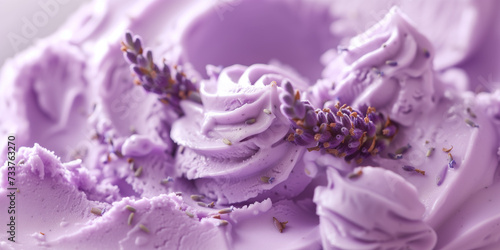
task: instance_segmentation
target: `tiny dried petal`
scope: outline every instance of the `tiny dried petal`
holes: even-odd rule
[[[436,148],[433,147],[429,148],[426,154],[426,157],[430,157],[434,151],[435,149]]]
[[[133,207],[129,205],[125,205],[127,206],[125,208],[130,211],[132,212],[136,212],[136,209]]]
[[[225,226],[229,224],[228,221],[224,220],[220,220],[219,222],[219,226]]]
[[[94,207],[91,208],[91,213],[98,216],[102,216],[103,211],[101,209]]]
[[[403,154],[407,152],[411,147],[411,146],[412,145],[408,144],[407,145],[397,149],[395,152],[395,154]]]
[[[256,119],[255,118],[251,118],[245,121],[245,124],[250,125],[255,123],[256,121]]]
[[[346,177],[350,179],[355,179],[361,176],[363,172],[361,171],[363,170],[359,170],[356,172],[351,173]]]
[[[471,127],[474,128],[479,128],[479,125],[478,125],[469,119],[465,119],[465,123]]]
[[[147,233],[151,232],[149,230],[145,225],[141,224],[140,223],[139,227],[141,230]]]
[[[410,172],[411,172],[415,171],[415,167],[407,165],[405,165],[401,168],[403,168],[403,170]]]
[[[393,66],[394,67],[398,65],[397,61],[389,60],[387,60],[386,63],[386,65]]]
[[[142,174],[143,168],[141,165],[134,173],[134,174],[136,177],[140,177]]]
[[[436,177],[436,182],[437,186],[439,186],[444,182],[448,169],[448,168],[446,165],[438,174]]]
[[[200,201],[205,198],[203,195],[191,195],[190,198],[195,201]]]
[[[447,153],[452,152],[450,151],[454,148],[453,147],[452,145],[451,148],[448,149],[444,148],[442,150]]]
[[[402,159],[403,157],[403,155],[402,154],[398,154],[388,153],[388,157],[395,160]]]
[[[277,218],[273,217],[273,223],[277,230],[278,230],[281,234],[285,228],[287,223],[289,222],[285,221],[287,222],[280,222]]]
[[[131,214],[130,212],[127,222],[128,225],[131,225],[135,214],[133,211]]]
[[[467,107],[466,112],[467,110],[467,112],[471,118],[477,118],[476,114],[472,111],[470,107]]]
[[[231,213],[234,209],[234,207],[230,206],[232,207],[222,209],[217,212],[220,214],[226,214]]]
[[[457,165],[455,160],[451,159],[448,164],[448,167],[451,168],[455,168],[456,166]]]
[[[226,138],[224,138],[223,137],[222,142],[227,145],[232,145],[232,142]]]

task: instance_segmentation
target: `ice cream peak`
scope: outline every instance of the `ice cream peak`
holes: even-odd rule
[[[329,64],[323,73],[325,77],[336,82],[335,88],[327,93],[315,92],[319,100],[337,99],[341,102],[357,107],[364,105],[373,106],[387,114],[395,121],[406,126],[410,125],[418,115],[426,112],[434,106],[437,100],[432,65],[432,61],[434,54],[431,43],[413,27],[404,15],[395,6],[385,18],[368,30],[352,39],[348,47],[339,47],[340,57]]]
[[[318,187],[315,192],[314,201],[318,206],[317,213],[320,217],[320,229],[324,249],[401,249],[407,247],[418,249],[431,249],[436,243],[436,235],[433,229],[422,221],[422,215],[426,209],[419,200],[416,188],[407,182],[399,175],[381,168],[363,167],[355,170],[356,174],[343,177],[331,168],[327,172],[329,182],[327,187]]]
[[[181,105],[187,114],[173,124],[171,135],[174,141],[184,148],[177,153],[177,170],[189,179],[193,180],[200,191],[209,197],[227,203],[242,202],[270,190],[274,193],[287,196],[298,194],[310,180],[305,174],[300,160],[305,148],[289,143],[284,139],[290,128],[289,121],[281,114],[279,94],[283,89],[279,86],[284,79],[288,79],[297,86],[305,86],[303,82],[277,67],[266,65],[254,65],[249,67],[237,65],[224,69],[218,77],[202,82],[200,93],[203,105],[191,102],[182,102]],[[285,182],[295,183],[287,186]]]

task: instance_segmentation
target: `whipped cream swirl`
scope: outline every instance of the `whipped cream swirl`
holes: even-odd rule
[[[320,230],[324,249],[432,249],[436,242],[436,235],[433,229],[421,220],[425,208],[418,198],[417,190],[400,176],[390,171],[381,168],[365,167],[356,169],[355,174],[362,170],[361,174],[352,175],[345,178],[341,176],[334,169],[328,169],[327,173],[329,182],[327,187],[319,187],[315,189],[314,201],[317,205],[317,213],[320,217]]]
[[[279,68],[267,65],[254,65],[249,67],[236,65],[224,69],[221,74],[201,83],[200,95],[204,105],[185,101],[181,105],[186,115],[173,124],[171,137],[181,147],[176,157],[176,169],[189,179],[194,180],[198,189],[207,196],[224,203],[243,202],[273,188],[273,193],[288,196],[296,194],[311,180],[305,176],[304,171],[296,171],[291,175],[293,169],[303,167],[303,163],[297,164],[305,150],[301,147],[291,144],[284,139],[290,129],[290,123],[280,112],[279,94],[282,90],[280,86],[283,80],[288,80],[300,89],[306,88],[306,84]]]
[[[337,99],[342,103],[347,103],[354,107],[365,105],[372,106],[390,116],[392,120],[407,126],[413,123],[418,116],[433,107],[436,101],[434,77],[432,67],[432,62],[434,54],[431,43],[413,27],[404,15],[400,12],[398,8],[394,7],[385,18],[364,33],[353,38],[347,48],[339,48],[341,56],[329,64],[323,73],[326,78],[336,82],[335,87],[331,88],[331,81],[323,81],[324,84],[329,84],[330,91],[312,91],[322,102]],[[318,86],[319,89],[325,89],[325,86]]]

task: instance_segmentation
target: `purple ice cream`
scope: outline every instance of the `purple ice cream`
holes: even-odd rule
[[[5,117],[0,123],[2,139],[15,134],[16,158],[7,158],[9,149],[1,146],[0,206],[7,209],[15,196],[15,234],[1,230],[0,249],[436,249],[495,249],[500,247],[499,176],[500,142],[500,90],[495,90],[500,20],[493,15],[500,6],[492,0],[449,3],[443,0],[426,3],[381,0],[368,3],[359,1],[252,0],[226,1],[150,1],[138,3],[112,0],[85,5],[57,32],[5,63],[0,72],[0,111]],[[6,229],[13,215],[3,214],[0,220]],[[15,165],[15,189],[7,180]],[[310,132],[307,143],[293,139]],[[336,149],[330,144],[342,132]]]

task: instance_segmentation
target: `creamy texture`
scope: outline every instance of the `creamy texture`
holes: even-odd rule
[[[353,38],[350,43],[337,59],[330,63],[324,71],[324,76],[337,84],[331,90],[323,91],[324,87],[319,91],[313,91],[315,100],[320,102],[316,105],[321,105],[325,101],[338,99],[342,103],[348,103],[355,107],[363,105],[373,106],[390,116],[392,120],[407,126],[413,123],[418,116],[433,107],[436,101],[435,92],[435,86],[432,67],[432,59],[435,53],[429,41],[412,26],[398,8],[392,8],[386,17],[367,31]]]
[[[400,160],[393,160],[384,153],[381,158],[373,159],[379,165],[397,172],[403,176],[411,183],[417,187],[420,198],[427,208],[423,219],[432,226],[437,228],[452,213],[472,195],[480,189],[492,184],[494,174],[497,168],[498,135],[490,120],[486,117],[482,108],[474,100],[463,97],[455,96],[442,99],[440,106],[427,116],[422,117],[411,127],[400,131],[399,135],[388,149],[387,153],[394,153],[400,147],[410,144],[412,148],[405,152]],[[405,165],[409,165],[425,171],[425,176],[415,173],[408,173],[401,168]],[[442,150],[447,150],[453,147],[450,152],[456,164],[455,168],[448,167],[449,155]],[[471,127],[465,123],[466,118],[480,127]],[[437,178],[444,178],[441,185],[437,185]],[[476,118],[474,118],[466,111],[468,107]],[[427,157],[428,151],[434,147],[434,151]]]
[[[78,232],[81,227],[96,217],[90,213],[91,207],[106,209],[111,208],[110,204],[88,200],[86,193],[95,188],[96,178],[92,176],[90,171],[82,166],[79,160],[62,164],[54,154],[36,144],[33,148],[21,148],[17,155],[17,163],[16,182],[19,192],[16,191],[16,223],[17,227],[16,242],[22,242],[25,249],[29,246],[37,247],[50,246],[47,240],[59,237],[64,234],[72,234]],[[8,178],[2,178],[1,183],[2,188],[0,192],[3,198],[12,190],[6,190]],[[9,199],[2,198],[0,204],[4,207],[8,207]],[[5,164],[2,168],[2,177],[7,176],[7,169]],[[21,225],[30,225],[25,228]]]
[[[493,15],[499,6],[494,0],[435,1],[431,2],[380,0],[370,2],[262,0],[218,1],[171,1],[149,0],[141,2],[108,0],[93,2],[76,13],[58,32],[6,62],[0,73],[0,112],[7,118],[0,120],[0,136],[15,133],[18,152],[16,160],[16,243],[8,241],[5,231],[0,231],[0,249],[283,249],[379,248],[454,249],[460,248],[498,249],[500,235],[498,206],[499,176],[500,94],[497,89],[499,61],[500,18]],[[361,165],[315,151],[310,152],[287,141],[290,122],[279,111],[282,79],[289,79],[303,97],[319,108],[339,100],[353,106],[372,105],[399,124],[399,131],[389,146],[377,156],[366,159]],[[151,46],[157,63],[164,58],[169,65],[179,64],[200,88],[203,105],[183,101],[185,116],[181,117],[157,100],[157,96],[134,85],[133,78],[120,50],[120,42],[126,29],[143,37],[146,48]],[[7,196],[7,147],[1,147],[0,196]],[[397,157],[393,156],[399,148],[408,144],[412,147]],[[445,151],[452,147],[453,169]],[[405,171],[402,166],[409,166],[425,172]],[[127,204],[136,210],[129,226],[130,211]],[[360,177],[348,178],[359,170],[364,171]],[[8,207],[7,199],[1,198],[0,207]],[[90,212],[92,208],[102,212],[101,217]],[[1,223],[8,224],[7,217],[0,217]]]
[[[88,112],[89,99],[87,96],[89,83],[84,74],[86,67],[84,56],[80,48],[67,43],[55,44],[47,41],[43,41],[13,60],[6,63],[2,70],[1,78],[2,86],[2,104],[4,115],[11,117],[2,122],[5,131],[26,135],[19,138],[18,145],[32,145],[37,142],[51,148],[68,161],[72,144],[83,139],[86,135],[79,132],[84,130]]]
[[[236,65],[224,69],[218,77],[202,82],[200,94],[204,106],[188,102],[181,104],[187,114],[173,124],[171,136],[176,143],[183,147],[177,155],[176,169],[189,179],[195,180],[195,184],[200,192],[221,202],[232,203],[245,201],[269,190],[279,195],[292,196],[300,193],[310,180],[304,174],[301,157],[305,150],[284,140],[290,129],[288,119],[283,116],[279,109],[280,102],[278,97],[281,90],[279,86],[283,80],[289,80],[298,86],[304,87],[304,83],[276,67],[262,65],[244,66]],[[273,178],[273,181],[262,180],[262,177]]]
[[[490,28],[495,19],[494,12],[499,7],[495,0],[462,0],[459,4],[445,0],[427,1],[381,0],[367,2],[360,0],[340,0],[332,3],[330,12],[337,17],[341,17],[339,21],[332,24],[331,32],[349,38],[365,31],[375,24],[395,5],[399,6],[410,18],[415,23],[416,28],[430,40],[436,50],[434,65],[437,70],[445,70],[469,59],[488,41],[494,31]],[[493,61],[491,57],[487,61]]]
[[[380,168],[364,167],[360,176],[353,178],[344,178],[334,171],[327,171],[329,182],[327,187],[318,187],[315,192],[314,200],[318,206],[317,212],[320,217],[320,228],[324,249],[400,249],[404,248],[429,249],[433,247],[436,241],[436,235],[433,229],[421,220],[425,207],[419,200],[415,187],[407,183],[404,178],[392,172]]]

